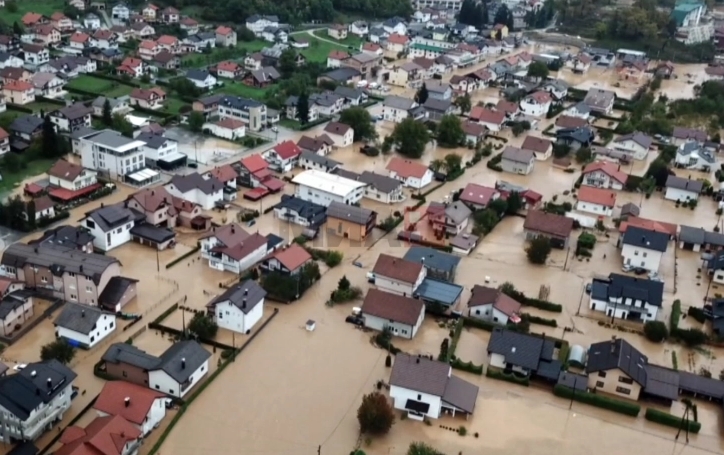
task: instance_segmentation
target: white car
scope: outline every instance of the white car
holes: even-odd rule
[[[26,368],[27,366],[27,364],[18,364],[13,367],[14,372],[15,371],[20,371]]]
[[[362,80],[358,82],[357,85],[358,88],[362,88],[367,87],[368,83],[366,80]]]

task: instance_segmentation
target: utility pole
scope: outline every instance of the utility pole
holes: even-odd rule
[[[182,309],[182,339],[184,339],[186,338],[185,319],[185,311],[186,310]]]
[[[321,445],[318,446],[317,454],[320,455],[321,455]]]
[[[572,393],[571,398],[569,405],[569,410],[571,410],[575,395],[576,387],[577,385],[578,375],[574,376],[574,381]]]
[[[232,330],[232,361],[235,361],[236,352],[235,345],[235,331]]]
[[[156,251],[156,256],[157,268],[157,272],[160,273],[160,268],[159,255],[159,251],[157,246]]]

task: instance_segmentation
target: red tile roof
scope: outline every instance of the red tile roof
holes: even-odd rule
[[[459,196],[460,201],[485,207],[492,199],[498,191],[495,188],[487,187],[473,183],[469,183],[462,191]]]
[[[605,207],[612,208],[615,206],[616,196],[615,192],[605,189],[587,186],[580,186],[577,198],[580,201],[600,205]]]
[[[493,307],[502,313],[509,317],[514,316],[519,314],[522,307],[522,304],[497,289],[479,285],[474,285],[472,290],[470,299],[467,304],[469,308],[477,306],[492,304]]]
[[[245,123],[237,119],[232,118],[228,117],[223,119],[216,122],[215,124],[220,127],[235,130],[240,128],[245,127]]]
[[[276,145],[273,149],[281,159],[286,160],[291,159],[301,154],[301,150],[294,142],[287,140]]]
[[[588,165],[584,168],[583,173],[584,175],[593,172],[599,171],[607,175],[611,178],[624,185],[627,181],[628,175],[625,173],[620,171],[620,166],[610,162],[600,161],[599,162],[595,162]]]
[[[46,194],[34,200],[35,206],[35,212],[38,213],[46,210],[51,208],[55,206],[55,204]]]
[[[23,283],[20,281],[11,279],[11,278],[4,277],[0,277],[0,296],[2,296],[6,293],[10,286],[14,283]]]
[[[370,289],[367,294],[361,309],[362,313],[388,320],[413,326],[415,326],[423,310],[424,306],[423,301],[399,295],[393,294],[376,289]]]
[[[24,81],[13,81],[3,86],[3,90],[16,91],[24,91],[33,90],[33,86],[29,83]]]
[[[84,33],[80,32],[76,32],[70,37],[70,41],[73,42],[79,43],[83,43],[89,40],[90,36]]]
[[[0,141],[4,140],[5,139],[9,138],[9,134],[2,128],[0,126]]]
[[[216,33],[222,35],[228,35],[232,33],[233,31],[230,27],[224,26],[220,26],[216,29]]]
[[[162,36],[158,38],[157,42],[160,44],[167,45],[174,45],[178,43],[180,41],[175,36],[167,35],[162,35]]]
[[[274,258],[290,271],[294,271],[303,265],[312,260],[312,256],[301,246],[295,243],[294,243],[284,250],[278,250],[271,256]]]
[[[234,168],[229,164],[211,169],[209,173],[223,183],[234,180],[238,177],[238,174]]]
[[[254,154],[240,160],[240,164],[246,168],[250,173],[255,173],[261,170],[268,168],[268,164],[260,154]]]
[[[141,437],[141,432],[138,428],[122,417],[118,416],[107,416],[94,419],[85,429],[77,427],[68,427],[61,437],[60,441],[64,445],[53,453],[56,455],[123,455],[126,444]]]
[[[559,237],[568,238],[573,228],[573,219],[560,215],[545,212],[537,210],[530,210],[527,215],[524,224],[524,229],[551,235]]]
[[[41,14],[32,12],[28,12],[23,16],[21,20],[24,25],[29,26],[27,25],[32,25],[42,20],[43,16]]]
[[[427,166],[419,162],[404,159],[397,157],[393,157],[385,168],[388,170],[394,172],[399,176],[405,179],[411,177],[422,178],[429,169]]]
[[[525,150],[529,150],[533,151],[537,153],[546,153],[552,145],[551,141],[541,138],[528,135],[522,144],[521,148]]]
[[[139,44],[139,49],[145,49],[152,50],[157,47],[158,43],[156,41],[150,40],[144,40]]]
[[[126,57],[122,62],[121,66],[129,67],[130,68],[134,68],[142,65],[142,60],[137,58],[130,57]]]
[[[328,58],[335,60],[344,60],[350,57],[349,53],[339,50],[333,50],[329,53]]]
[[[668,234],[672,236],[676,235],[678,228],[676,224],[669,223],[638,217],[630,217],[626,221],[622,221],[619,227],[619,232],[625,233],[629,226],[638,227],[644,229]]]
[[[217,66],[217,71],[235,72],[240,70],[242,69],[240,65],[235,62],[231,61],[222,61],[224,62],[220,62]]]
[[[518,104],[504,100],[499,100],[496,106],[496,109],[503,112],[507,114],[513,114],[519,111]]]
[[[398,44],[403,44],[403,45],[409,42],[409,38],[407,36],[394,33],[389,36],[387,40],[389,43]]]
[[[124,418],[129,422],[141,425],[144,421],[156,399],[164,398],[165,394],[147,388],[139,385],[124,381],[111,381],[106,382],[93,407],[98,411],[113,416],[120,416]],[[130,398],[128,405],[124,402],[126,398]]]
[[[384,254],[380,254],[372,271],[376,275],[388,278],[405,283],[415,283],[423,270],[423,264]]]
[[[471,110],[469,117],[471,119],[480,122],[488,123],[497,125],[501,125],[505,119],[505,113],[501,111],[495,111],[479,106],[474,106]]]
[[[381,49],[380,45],[378,44],[369,42],[365,42],[367,43],[364,43],[362,49],[368,51],[375,52]]]
[[[217,251],[222,253],[237,261],[241,261],[242,260],[263,246],[267,244],[268,240],[263,236],[257,233],[254,233],[243,241],[230,247],[226,247],[212,248],[212,251]]]
[[[555,124],[557,127],[564,128],[578,128],[587,125],[588,123],[586,120],[579,117],[575,117],[563,115],[557,118]]]
[[[548,92],[544,91],[538,91],[528,95],[528,98],[530,98],[536,101],[537,103],[542,104],[550,103],[552,100],[551,96]]]

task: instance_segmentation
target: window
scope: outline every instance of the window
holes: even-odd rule
[[[643,252],[642,255],[644,258],[647,257],[647,253],[645,252]]]
[[[603,388],[605,384],[601,381],[597,381],[596,383],[596,387],[599,388]]]
[[[124,369],[124,371],[122,371],[122,375],[123,377],[127,377],[127,373]]]
[[[417,396],[417,400],[420,401],[422,397],[421,398],[421,394],[418,394]]]
[[[169,393],[173,395],[175,393],[173,389],[169,389]]]
[[[161,390],[160,389],[159,385],[155,385],[155,387],[157,390]]]
[[[631,391],[632,390],[622,387],[617,387],[616,390],[617,393],[625,394],[626,395],[630,395]]]
[[[109,327],[111,329],[115,328],[114,327],[114,323],[115,322],[111,321]]]
[[[622,383],[629,384],[633,384],[633,380],[631,378],[623,376],[619,376],[618,381]]]
[[[91,343],[94,342],[95,338],[96,337],[92,336],[91,335],[90,340]]]
[[[91,293],[92,291],[92,287],[90,286],[86,286],[86,292]]]
[[[634,253],[635,256],[638,256],[639,252],[637,249]]]
[[[598,374],[599,377],[604,378],[606,377],[606,372],[604,371],[599,371]]]
[[[48,281],[47,277],[43,276],[41,278],[41,282],[45,283],[49,282]]]

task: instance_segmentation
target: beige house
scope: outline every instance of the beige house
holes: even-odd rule
[[[150,89],[136,88],[133,89],[130,95],[130,104],[133,106],[137,106],[148,109],[160,109],[166,99],[166,93],[159,88],[155,87]]]
[[[143,189],[131,195],[126,201],[126,207],[133,209],[145,214],[147,223],[171,229],[177,226],[201,228],[207,228],[209,221],[198,204],[173,196],[163,187]]]
[[[24,282],[27,288],[46,293],[50,296],[68,301],[92,305],[97,305],[101,294],[112,277],[120,275],[121,265],[117,258],[93,253],[84,253],[69,247],[49,244],[33,245],[15,243],[5,250],[0,261],[0,274]]]
[[[6,83],[3,87],[2,94],[6,102],[19,105],[23,105],[31,103],[35,101],[35,91],[34,87],[31,83],[22,81],[16,81],[14,82]]]
[[[343,40],[347,38],[348,30],[346,26],[342,24],[334,24],[328,28],[327,32],[329,37],[338,40]]]
[[[588,389],[597,392],[603,392],[613,396],[634,400],[638,400],[642,388],[646,386],[646,370],[649,359],[625,340],[618,339],[614,336],[611,341],[606,341],[592,344],[588,352],[586,370],[588,377]]]
[[[330,204],[327,209],[327,232],[343,238],[348,238],[353,241],[362,241],[372,232],[375,226],[377,218],[376,212],[368,209],[340,203],[335,201]]]
[[[215,31],[215,40],[217,45],[224,47],[232,47],[236,46],[237,42],[237,33],[231,28],[223,25],[218,27]]]
[[[33,301],[32,293],[28,291],[20,290],[8,294],[0,299],[0,336],[9,337],[23,326],[25,322],[32,318],[33,314]]]

